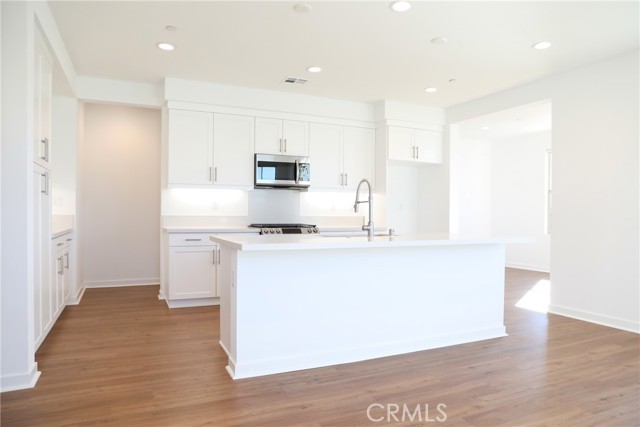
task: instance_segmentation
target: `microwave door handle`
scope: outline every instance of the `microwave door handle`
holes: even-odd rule
[[[299,184],[299,162],[296,158],[295,163],[295,183],[296,185]]]

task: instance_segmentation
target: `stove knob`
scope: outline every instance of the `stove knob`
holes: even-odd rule
[[[281,229],[277,229],[274,231],[278,234],[281,234],[282,232],[282,230]]]
[[[319,233],[319,232],[318,228],[314,227],[313,230],[314,233]]]

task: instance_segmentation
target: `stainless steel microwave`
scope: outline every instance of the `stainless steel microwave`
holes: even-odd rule
[[[310,186],[310,159],[306,157],[264,154],[255,154],[255,171],[254,188],[283,188],[306,189]]]

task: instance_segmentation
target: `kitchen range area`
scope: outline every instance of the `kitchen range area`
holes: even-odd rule
[[[640,321],[640,203],[638,2],[600,2],[132,2],[12,1],[0,3],[1,105],[1,360],[2,422],[13,425],[300,425],[408,425],[392,408],[408,405],[411,420],[438,422],[460,425],[543,425],[620,424],[640,422],[637,382]]]

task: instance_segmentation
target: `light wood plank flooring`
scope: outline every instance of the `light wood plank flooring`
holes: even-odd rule
[[[34,389],[1,394],[2,427],[107,426],[410,426],[440,425],[461,426],[640,426],[639,389],[639,335],[552,315],[542,314],[515,307],[515,303],[546,274],[508,269],[505,314],[508,337],[350,364],[232,382],[225,371],[226,357],[218,345],[218,307],[169,310],[157,297],[157,286],[87,290],[80,306],[67,307],[35,357],[43,374]],[[412,411],[402,419],[403,406]],[[435,409],[439,403],[447,419]],[[420,405],[420,414],[413,412]]]

